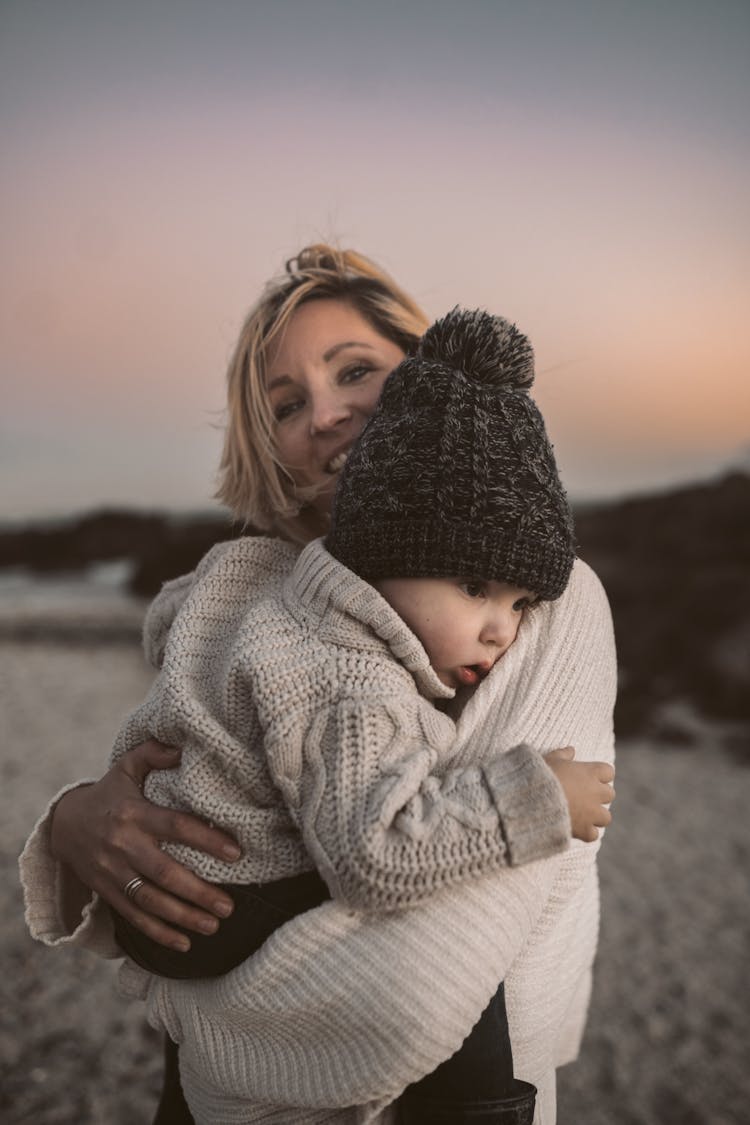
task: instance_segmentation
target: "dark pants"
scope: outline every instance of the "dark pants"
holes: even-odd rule
[[[502,983],[468,1037],[457,1052],[420,1081],[408,1087],[399,1099],[399,1122],[403,1125],[471,1125],[532,1125],[536,1088],[514,1078],[512,1054],[505,1006],[504,987]]]
[[[503,989],[502,984],[460,1049],[428,1076],[408,1088],[398,1101],[402,1125],[421,1125],[425,1123],[530,1125],[533,1117],[534,1087],[515,1080]],[[151,972],[171,978],[186,979],[222,976],[259,949],[266,939],[287,921],[331,898],[327,886],[316,871],[269,883],[248,885],[223,885],[235,904],[234,914],[222,922],[216,935],[207,936],[190,933],[191,948],[188,953],[175,952],[155,943],[119,916],[114,917],[118,942],[133,960]],[[180,1087],[176,1047],[169,1042],[166,1049],[165,1084],[154,1125],[191,1125],[192,1119]]]

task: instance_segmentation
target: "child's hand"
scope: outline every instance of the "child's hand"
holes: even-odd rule
[[[612,784],[615,774],[612,766],[603,762],[573,762],[575,751],[572,746],[551,751],[544,755],[546,763],[555,774],[562,787],[568,802],[573,836],[585,842],[595,842],[599,835],[597,828],[606,826],[612,821],[611,813],[607,807],[616,796]]]

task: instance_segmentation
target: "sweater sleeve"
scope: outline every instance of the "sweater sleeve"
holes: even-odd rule
[[[142,640],[146,660],[156,670],[162,670],[170,631],[180,611],[200,580],[232,548],[233,542],[229,541],[215,544],[201,560],[194,571],[164,583],[160,591],[149,605],[144,622]],[[158,716],[163,709],[160,704],[161,689],[158,680],[152,684],[150,692],[142,703],[128,715],[118,732],[109,761],[110,766],[126,752],[153,737],[158,737]]]
[[[332,707],[319,711],[299,739],[290,744],[288,736],[270,740],[269,764],[300,828],[309,853],[336,898],[357,909],[382,911],[410,906],[441,889],[504,867],[542,858],[565,849],[571,834],[567,807],[561,787],[539,753],[523,744],[483,764],[454,769],[444,768],[456,730],[452,722],[418,695],[401,700],[346,695]]]
[[[195,571],[165,583],[148,607],[143,628],[143,647],[147,662],[155,669],[160,669],[163,663],[167,640],[172,623],[193,587],[196,578]]]
[[[199,579],[225,554],[232,548],[232,541],[215,544],[202,559],[195,570],[164,583],[160,591],[149,605],[144,622],[142,639],[145,656],[148,663],[157,670],[162,667],[169,632],[177,615]]]
[[[24,898],[25,920],[31,936],[49,946],[75,945],[87,948],[101,956],[110,958],[123,956],[116,942],[110,914],[104,903],[79,882],[66,866],[55,859],[50,848],[50,828],[55,805],[65,793],[79,785],[89,783],[84,781],[67,786],[52,799],[31,833],[19,858],[19,874]]]

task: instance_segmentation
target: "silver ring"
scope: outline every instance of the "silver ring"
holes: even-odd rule
[[[133,878],[124,886],[123,891],[124,895],[132,901],[135,897],[138,890],[145,884],[145,880],[139,876]]]

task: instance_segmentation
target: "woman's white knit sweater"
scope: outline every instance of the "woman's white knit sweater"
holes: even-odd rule
[[[564,849],[571,833],[563,791],[539,753],[525,746],[452,770],[456,725],[429,701],[454,695],[437,677],[420,642],[376,590],[335,560],[318,540],[305,547],[289,574],[290,548],[272,539],[244,539],[214,547],[189,583],[181,579],[154,603],[146,622],[146,647],[163,668],[147,699],[121,728],[113,758],[152,736],[183,749],[180,769],[151,772],[144,793],[159,805],[190,810],[226,830],[241,844],[242,860],[232,865],[175,846],[169,851],[208,880],[236,883],[268,882],[318,867],[334,896],[353,908],[387,910],[407,906],[445,886],[504,866],[541,858]]]
[[[576,1056],[585,1017],[598,924],[597,846],[574,843],[563,855],[442,889],[410,910],[383,915],[353,913],[331,901],[278,930],[258,954],[219,980],[192,982],[158,980],[129,968],[129,988],[147,997],[150,1017],[181,1043],[181,1076],[195,1115],[201,1121],[363,1122],[388,1119],[387,1105],[408,1084],[424,1075],[457,1049],[504,978],[517,1074],[538,1086],[536,1125],[551,1125],[555,1118],[554,1068]],[[546,749],[572,742],[580,759],[611,758],[615,668],[611,621],[603,590],[586,564],[576,563],[568,591],[559,602],[539,607],[523,624],[515,644],[467,704],[457,724],[451,764],[455,770],[526,743]],[[64,934],[65,887],[48,853],[48,820],[42,819],[22,858],[29,925],[35,935],[52,943],[75,940],[115,955],[105,911],[89,906],[73,936]]]

